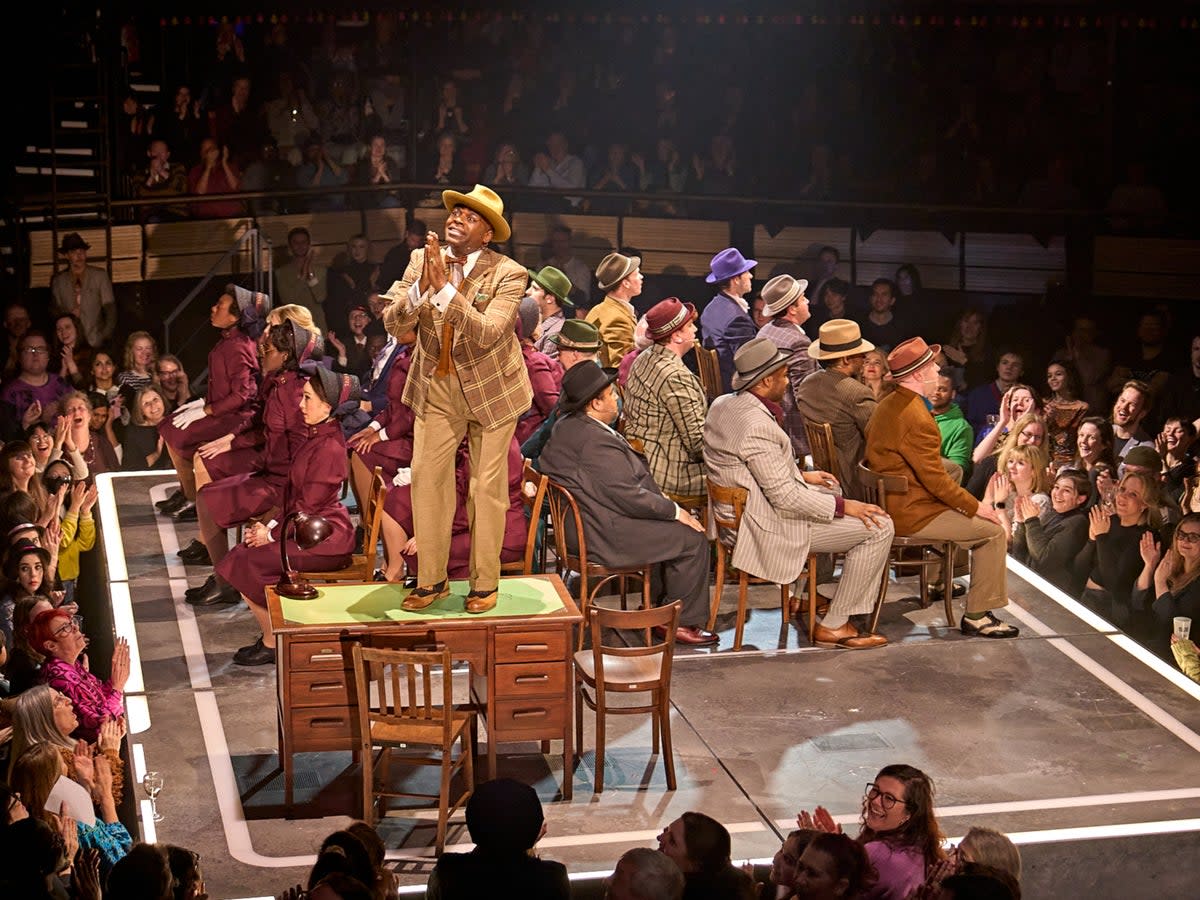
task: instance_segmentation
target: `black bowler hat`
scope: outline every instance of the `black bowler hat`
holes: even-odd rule
[[[608,374],[597,363],[585,362],[574,366],[564,375],[559,403],[559,408],[564,415],[575,413],[585,408],[588,403],[616,380],[617,374]]]

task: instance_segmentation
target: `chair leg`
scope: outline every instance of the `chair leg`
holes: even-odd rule
[[[658,703],[658,720],[662,736],[662,750],[668,790],[676,790],[676,776],[674,762],[670,720],[670,710],[669,695],[666,688],[660,688]]]
[[[946,547],[945,563],[943,567],[943,599],[948,627],[953,628],[955,624],[954,619],[953,596],[953,584],[954,566],[957,553],[957,546],[950,542]]]
[[[715,576],[716,580],[710,607],[710,615],[707,625],[707,630],[712,631],[714,630],[722,596],[725,576],[725,548],[718,540],[717,545],[717,562]]]
[[[785,628],[790,620],[791,584],[780,584],[781,598],[781,616],[782,624]]]
[[[596,741],[594,783],[594,793],[598,794],[603,792],[604,759],[605,751],[605,708],[598,694],[597,698],[596,721]]]
[[[585,637],[585,633],[588,628],[589,618],[589,611],[591,603],[591,598],[588,591],[588,581],[586,573],[580,572],[580,604],[582,620],[579,630],[579,635],[577,645],[577,650],[583,650]]]
[[[744,571],[739,574],[738,590],[739,588],[737,614],[733,650],[737,651],[741,649],[745,621],[748,590],[749,575]]]
[[[379,765],[380,772],[379,777],[381,778],[383,789],[388,790],[391,785],[390,765],[391,761],[391,748],[386,746],[382,750]],[[389,798],[381,795],[378,800],[378,813],[380,818],[386,816],[389,809]]]
[[[448,820],[450,783],[452,773],[451,762],[453,743],[448,746],[443,746],[441,766],[441,778],[439,794],[439,804],[435,855],[440,856],[444,851]]]
[[[575,694],[575,736],[574,757],[572,761],[572,771],[577,768],[582,754],[583,738],[583,711],[584,705],[582,684],[577,679]]]
[[[651,711],[652,739],[652,754],[657,755],[660,751],[660,739],[659,730],[660,726],[659,717],[660,713],[657,706]]]
[[[374,798],[374,772],[372,747],[368,744],[360,751],[361,761],[361,770],[360,786],[362,793],[362,817],[364,821],[373,826],[375,822],[374,811],[375,807]]]
[[[464,735],[463,750],[467,756],[464,767],[465,771],[466,787],[465,797],[474,792],[475,778],[475,758],[477,747],[477,721],[473,715],[467,726],[467,730]]]
[[[817,559],[815,555],[810,555],[808,562],[808,606],[807,621],[808,637],[810,644],[814,642],[818,601],[817,578]],[[885,579],[886,577],[886,566],[885,568]]]
[[[885,565],[883,571],[876,601],[871,617],[869,630],[872,634],[876,633],[883,603],[885,599],[890,577],[890,566]]]
[[[627,611],[627,589],[626,576],[622,575],[618,577],[618,582],[620,586],[620,601],[622,611]]]
[[[642,572],[642,610],[650,610],[652,605],[651,590],[651,585],[652,581],[649,567]],[[645,644],[648,648],[652,642],[651,628],[647,627],[644,631],[644,636]]]

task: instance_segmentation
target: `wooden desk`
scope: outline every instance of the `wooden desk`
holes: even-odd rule
[[[496,612],[470,617],[461,608],[467,587],[465,582],[451,582],[452,596],[416,614],[399,610],[408,591],[398,585],[378,583],[320,585],[320,596],[311,602],[281,599],[269,585],[266,592],[276,648],[279,742],[279,753],[285,779],[285,805],[293,807],[294,753],[355,749],[357,722],[353,707],[354,685],[349,642],[396,648],[438,643],[449,646],[455,659],[471,663],[471,693],[487,731],[488,777],[496,777],[496,747],[500,742],[563,741],[563,798],[570,799],[572,792],[573,627],[583,619],[558,576],[552,574],[503,578]],[[505,616],[505,606],[524,611]]]

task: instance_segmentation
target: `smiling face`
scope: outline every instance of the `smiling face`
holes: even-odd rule
[[[94,380],[98,383],[108,384],[112,380],[114,372],[115,365],[111,357],[106,353],[101,352],[96,354],[93,360],[91,371]]]
[[[1115,507],[1117,515],[1124,521],[1138,519],[1147,508],[1146,498],[1146,487],[1140,477],[1125,476],[1119,483],[1115,496]]]
[[[148,338],[143,337],[134,341],[132,348],[132,358],[135,366],[140,370],[148,369],[154,359],[155,350],[153,342]]]
[[[16,485],[26,485],[36,472],[35,458],[30,450],[17,452],[9,458],[9,473]]]
[[[1032,467],[1028,459],[1014,456],[1007,461],[1007,474],[1014,484],[1027,485],[1032,479]]]
[[[53,437],[44,426],[38,425],[28,437],[31,448],[38,459],[47,459],[53,446]]]
[[[1098,427],[1091,423],[1085,423],[1080,426],[1077,432],[1077,448],[1080,455],[1084,460],[1089,461],[1096,459],[1102,449],[1102,436]]]
[[[665,827],[658,837],[658,849],[676,863],[681,872],[686,874],[696,868],[687,855],[685,839],[684,823],[682,818],[678,818]]]
[[[1056,513],[1063,514],[1077,508],[1088,500],[1088,493],[1077,494],[1074,481],[1070,478],[1058,478],[1051,489],[1051,504]]]
[[[1145,414],[1145,401],[1141,392],[1133,388],[1124,388],[1114,404],[1112,416],[1113,425],[1128,429],[1136,428]]]
[[[1061,391],[1066,379],[1066,371],[1063,366],[1056,364],[1051,364],[1047,369],[1046,381],[1048,389],[1053,393],[1057,393]]]
[[[1162,432],[1167,451],[1179,456],[1186,452],[1191,443],[1192,439],[1179,419],[1171,419],[1166,422]]]
[[[147,391],[142,393],[139,403],[141,415],[146,425],[155,426],[159,424],[165,415],[165,404],[161,395],[156,391]]]
[[[60,344],[67,346],[74,346],[78,340],[77,332],[72,317],[68,316],[60,316],[55,323],[55,335]]]
[[[1173,547],[1183,560],[1186,570],[1190,571],[1200,564],[1200,520],[1189,514],[1176,528],[1173,538]]]
[[[1018,435],[1017,442],[1017,446],[1042,446],[1045,439],[1045,428],[1040,422],[1034,421],[1028,422]]]
[[[880,776],[875,781],[872,789],[868,790],[864,798],[865,824],[875,832],[893,831],[903,825],[910,818],[910,813],[905,803],[906,787],[900,780],[889,776]]]

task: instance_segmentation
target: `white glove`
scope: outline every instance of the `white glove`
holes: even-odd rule
[[[199,408],[203,408],[205,402],[205,398],[201,397],[192,400],[177,407],[173,414],[177,414],[184,411]]]
[[[412,472],[411,468],[399,468],[396,473],[393,479],[393,484],[398,487],[410,485],[412,480]]]
[[[206,417],[202,402],[199,407],[188,408],[182,407],[174,413],[172,420],[173,424],[180,430],[185,430],[190,424]]]

